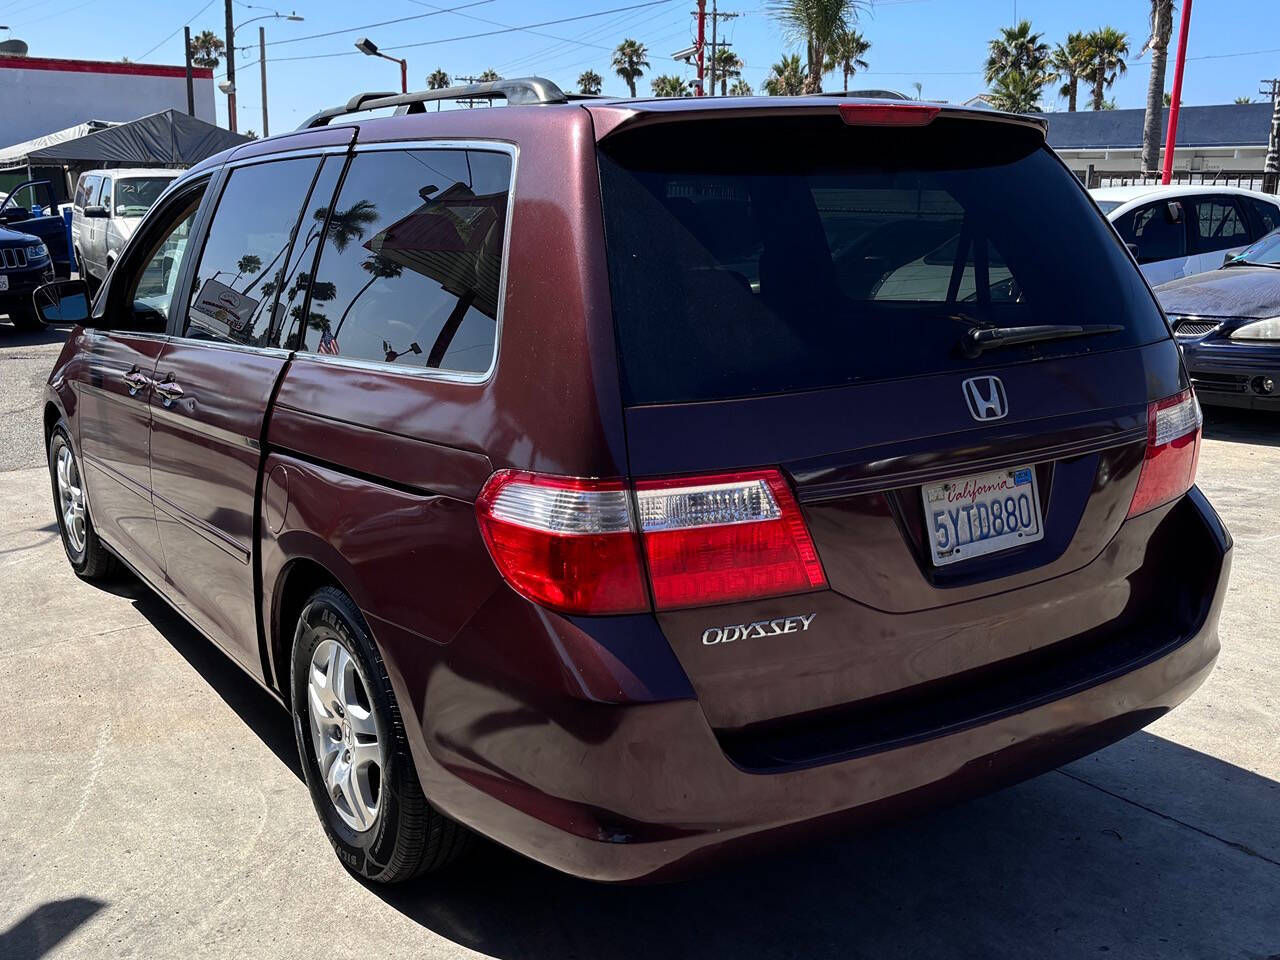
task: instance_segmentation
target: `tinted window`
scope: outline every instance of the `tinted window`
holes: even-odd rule
[[[270,308],[284,272],[289,243],[320,161],[313,157],[250,165],[232,171],[219,201],[192,284],[193,294],[187,317],[185,336],[261,346],[271,341]]]
[[[1164,200],[1137,208],[1122,216],[1116,224],[1117,230],[1125,241],[1138,247],[1137,257],[1140,263],[1150,263],[1186,256],[1186,228],[1183,222],[1174,223],[1169,219],[1168,205]]]
[[[98,201],[98,195],[102,180],[101,176],[89,176],[85,178],[84,206],[89,206],[96,205]]]
[[[1199,198],[1188,203],[1191,213],[1193,252],[1199,253],[1210,252],[1247,244],[1250,238],[1247,224],[1242,214],[1233,201],[1227,198]]]
[[[354,157],[332,212],[303,327],[294,329],[289,344],[321,354],[386,362],[403,367],[482,372],[489,368],[495,348],[502,256],[511,167],[508,154],[473,150],[372,151]]]
[[[111,178],[103,178],[100,195],[97,202],[101,205],[106,207],[109,214],[112,208],[112,200],[113,186]]]
[[[148,228],[148,236],[144,239],[141,253],[134,257],[117,272],[128,278],[120,321],[112,323],[112,329],[161,333],[166,329],[178,279],[188,250],[188,242],[204,187],[175,207],[159,222]]]
[[[73,202],[74,206],[82,208],[85,206],[86,188],[87,179],[83,174],[78,180]]]
[[[1262,225],[1262,233],[1265,234],[1280,227],[1280,209],[1268,202],[1251,197],[1246,197],[1245,201],[1253,207]]]
[[[834,118],[776,118],[656,126],[618,134],[603,144],[600,161],[611,290],[628,402],[644,403],[746,396],[1018,362],[1142,343],[1167,336],[1167,330],[1140,277],[1110,229],[1034,130],[940,119],[922,129],[851,127]],[[1123,331],[1104,336],[1005,349],[968,360],[958,346],[969,327],[1056,324],[1124,324]]]

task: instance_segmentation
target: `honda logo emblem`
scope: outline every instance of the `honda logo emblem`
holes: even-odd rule
[[[969,410],[974,419],[980,421],[992,421],[1004,418],[1008,412],[1008,404],[1004,386],[999,378],[994,376],[985,376],[967,379],[963,382],[962,387]]]

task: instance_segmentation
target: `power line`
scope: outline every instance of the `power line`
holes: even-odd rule
[[[215,0],[207,0],[209,1],[186,21],[165,37],[146,52],[135,58],[137,60],[143,60],[166,43],[185,27],[189,25],[215,2]]]
[[[479,33],[399,45],[381,47],[383,51],[417,48],[467,40],[571,22],[605,16],[624,11],[669,4],[677,0],[648,0],[646,2],[585,14]],[[359,55],[361,51],[352,50],[287,57],[273,57],[271,63],[329,58]],[[246,69],[259,61],[254,60],[244,65]]]
[[[271,41],[265,46],[274,46],[333,36],[360,30],[368,29],[390,25],[432,17],[444,13],[452,13],[465,9],[494,2],[494,0],[475,0],[454,8],[435,8],[431,12],[413,15],[376,22],[361,24],[313,34]],[[243,49],[251,49],[253,45],[248,45]]]

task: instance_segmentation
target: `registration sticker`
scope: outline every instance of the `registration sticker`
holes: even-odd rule
[[[9,288],[9,276],[0,273],[0,291],[7,291]]]
[[[1036,474],[1033,466],[1021,466],[922,486],[927,534],[934,564],[940,566],[1041,540],[1044,534]]]

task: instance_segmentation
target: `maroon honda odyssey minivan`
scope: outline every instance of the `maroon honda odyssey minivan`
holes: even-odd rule
[[[44,423],[57,516],[69,562],[88,581],[128,568],[291,709],[307,784],[331,844],[351,871],[377,881],[399,881],[453,860],[474,831],[560,870],[605,881],[678,876],[740,852],[885,820],[1032,776],[1134,732],[1187,698],[1213,666],[1231,536],[1193,483],[1202,418],[1166,322],[1128,252],[1030,119],[981,110],[842,98],[630,100],[573,97],[537,78],[399,96],[367,95],[316,116],[297,132],[239,147],[189,170],[154,206],[91,305],[77,280],[44,287],[36,299],[45,320],[79,319],[50,377]],[[433,111],[429,101],[505,99],[506,109]]]

